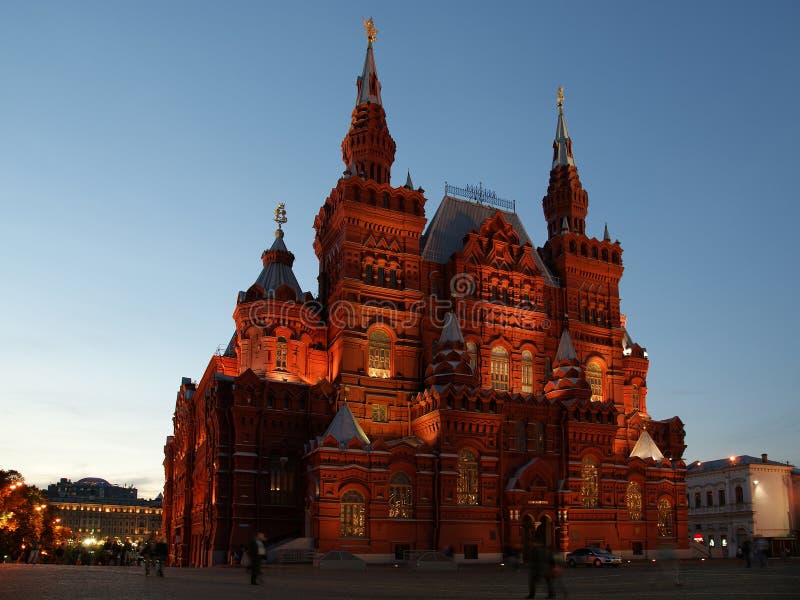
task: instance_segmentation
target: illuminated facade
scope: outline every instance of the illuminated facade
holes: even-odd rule
[[[797,536],[800,525],[796,511],[797,501],[793,476],[794,466],[771,460],[764,453],[760,458],[746,455],[704,462],[693,462],[688,465],[687,490],[689,533],[693,535],[699,533],[713,556],[733,556],[745,540],[764,539],[768,541],[772,556],[782,556],[787,547],[792,555],[798,552]]]
[[[621,244],[585,235],[588,197],[578,177],[560,96],[550,182],[542,203],[549,239],[536,249],[511,204],[482,188],[446,188],[446,195],[428,222],[425,195],[408,176],[403,187],[389,183],[396,145],[387,128],[371,35],[349,130],[341,144],[345,169],[314,219],[314,248],[319,261],[318,296],[303,292],[292,271],[294,258],[284,241],[285,210],[278,206],[276,240],[262,255],[263,270],[250,289],[240,293],[234,311],[235,333],[225,353],[213,357],[198,384],[184,378],[176,400],[174,430],[165,447],[164,527],[173,563],[201,566],[222,563],[259,529],[272,541],[304,537],[315,550],[342,549],[380,560],[426,549],[446,550],[459,559],[490,559],[525,550],[536,538],[561,551],[595,543],[636,555],[649,546],[687,547],[684,432],[680,418],[654,422],[647,409],[647,353],[629,337],[620,309],[619,282],[623,272]]]
[[[160,537],[162,518],[161,498],[150,500],[138,499],[136,488],[113,485],[100,478],[85,478],[75,482],[62,478],[59,482],[48,486],[47,492],[49,505],[55,509],[56,516],[61,519],[60,525],[69,527],[75,536],[81,538],[93,537],[98,539],[115,538],[134,541]]]

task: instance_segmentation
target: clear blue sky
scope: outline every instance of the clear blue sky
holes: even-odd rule
[[[622,295],[631,333],[651,355],[648,408],[655,419],[679,415],[687,425],[687,461],[747,453],[800,463],[797,375],[798,291],[796,255],[798,120],[800,4],[792,2],[571,2],[567,3],[407,2],[230,3],[90,2],[4,2],[0,8],[0,298],[0,468],[19,468],[33,484],[92,475],[139,486],[141,496],[156,495],[162,483],[162,453],[181,376],[200,377],[211,354],[231,337],[236,292],[248,288],[260,271],[260,253],[273,239],[272,211],[279,200],[287,204],[286,242],[297,257],[295,271],[303,287],[316,293],[317,266],[312,249],[314,215],[342,172],[340,142],[347,130],[365,47],[360,17],[373,15],[379,32],[375,53],[390,130],[398,146],[393,182],[401,185],[409,168],[415,183],[427,189],[429,218],[441,200],[444,182],[479,183],[517,201],[518,211],[537,246],[546,239],[540,199],[546,191],[556,118],[556,87],[566,87],[565,109],[581,178],[590,198],[587,231],[600,237],[604,222],[626,250]]]

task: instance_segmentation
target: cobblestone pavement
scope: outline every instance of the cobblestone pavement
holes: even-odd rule
[[[130,598],[145,600],[252,598],[279,600],[322,598],[331,599],[406,599],[416,598],[501,599],[524,598],[527,594],[527,572],[504,570],[498,567],[473,566],[457,571],[415,571],[407,568],[371,567],[364,572],[321,571],[310,566],[270,566],[265,569],[263,586],[251,586],[246,572],[240,568],[186,569],[167,568],[164,578],[145,577],[143,568],[0,564],[0,599],[63,600],[67,599],[108,600]],[[675,565],[638,565],[612,569],[579,568],[566,570],[561,580],[571,600],[610,598],[614,600],[671,598],[693,600],[742,599],[800,599],[800,562],[771,562],[767,568],[745,569],[740,561],[732,560],[684,563],[676,570]],[[537,598],[545,595],[541,586]]]

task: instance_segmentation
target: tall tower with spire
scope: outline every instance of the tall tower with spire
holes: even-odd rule
[[[582,188],[573,154],[571,139],[568,132],[563,106],[564,100],[563,87],[558,88],[558,114],[556,134],[553,146],[553,158],[547,195],[542,199],[549,239],[566,231],[584,234],[585,230],[585,220],[588,208],[588,195]]]
[[[394,140],[389,133],[381,97],[381,87],[375,63],[373,47],[378,32],[372,18],[363,21],[368,42],[362,74],[358,77],[356,82],[357,92],[355,106],[352,113],[350,128],[342,143],[342,157],[348,172],[379,183],[389,183],[396,147]]]
[[[375,429],[385,433],[407,421],[407,397],[425,374],[416,360],[420,347],[419,320],[412,310],[422,302],[420,240],[425,224],[425,198],[421,189],[414,189],[409,172],[403,186],[393,187],[390,180],[395,151],[395,143],[388,130],[374,54],[377,33],[373,20],[364,20],[367,45],[363,69],[357,80],[357,95],[349,129],[342,143],[342,156],[346,169],[320,210],[314,222],[316,233],[314,245],[320,263],[319,299],[330,322],[328,347],[331,381],[347,389],[350,408],[357,417],[371,416],[372,410],[389,415],[386,424],[366,425],[368,435]],[[382,360],[378,351],[370,351],[378,343],[392,360]],[[373,391],[383,389],[380,401],[376,401]],[[391,382],[392,393],[384,392]]]

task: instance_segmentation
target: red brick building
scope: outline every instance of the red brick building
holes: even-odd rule
[[[334,185],[314,221],[314,247],[319,261],[318,296],[303,291],[292,271],[294,257],[283,240],[284,209],[278,206],[276,240],[262,255],[263,271],[234,307],[235,333],[225,354],[213,357],[198,384],[185,378],[177,395],[173,432],[165,447],[164,529],[174,563],[201,566],[224,562],[259,529],[273,541],[305,538],[318,551],[341,549],[378,559],[421,550],[451,551],[457,559],[495,559],[539,539],[561,551],[596,544],[634,555],[657,546],[688,547],[683,425],[679,418],[652,421],[647,405],[647,353],[629,337],[620,309],[619,284],[623,271],[621,244],[585,235],[588,198],[579,178],[560,96],[550,182],[542,203],[549,237],[541,248],[535,247],[510,203],[481,188],[450,188],[429,223],[424,192],[408,179],[400,188],[389,183],[396,145],[388,129],[370,37],[349,130],[341,145],[346,172]]]

